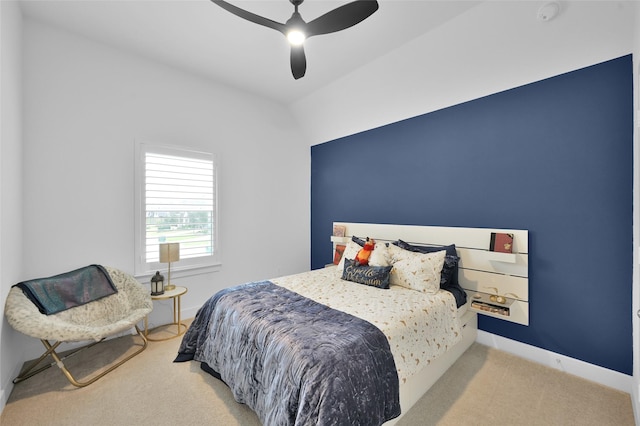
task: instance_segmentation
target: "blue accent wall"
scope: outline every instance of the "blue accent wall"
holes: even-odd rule
[[[529,229],[530,265],[530,326],[524,326],[480,315],[479,329],[630,375],[632,371],[632,312],[633,93],[632,60],[630,55],[517,88],[311,147],[311,196],[312,268],[319,268],[332,261],[330,239],[333,221],[447,226]]]

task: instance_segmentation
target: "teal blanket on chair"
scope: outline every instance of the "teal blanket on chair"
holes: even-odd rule
[[[42,314],[51,315],[117,293],[117,289],[113,283],[107,271],[101,265],[89,265],[89,266],[65,273],[50,277],[26,281],[16,284],[37,307]]]

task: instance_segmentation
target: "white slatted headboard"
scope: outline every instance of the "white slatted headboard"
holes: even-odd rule
[[[344,226],[346,230],[345,237],[332,237],[334,251],[336,244],[345,244],[354,235],[363,238],[369,237],[375,240],[391,242],[400,239],[412,244],[421,245],[446,245],[455,244],[460,260],[459,283],[467,291],[469,302],[474,302],[472,309],[483,314],[525,325],[529,324],[528,257],[528,230],[423,226],[335,222],[334,225]],[[493,252],[489,250],[492,232],[514,234],[512,254]],[[499,299],[495,296],[504,296],[504,303]]]

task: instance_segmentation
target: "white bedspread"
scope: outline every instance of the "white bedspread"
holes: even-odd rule
[[[304,273],[272,279],[274,283],[330,307],[350,314],[370,322],[377,327],[387,336],[396,365],[401,385],[410,377],[461,340],[462,336],[454,297],[450,292],[440,290],[435,296],[393,285],[388,290],[384,290],[343,280],[336,268],[324,268]]]

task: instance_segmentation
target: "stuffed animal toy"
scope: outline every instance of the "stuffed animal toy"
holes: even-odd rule
[[[360,265],[364,265],[364,266],[368,265],[369,258],[371,253],[374,249],[375,244],[374,240],[367,237],[365,244],[362,248],[357,254],[354,260]]]

